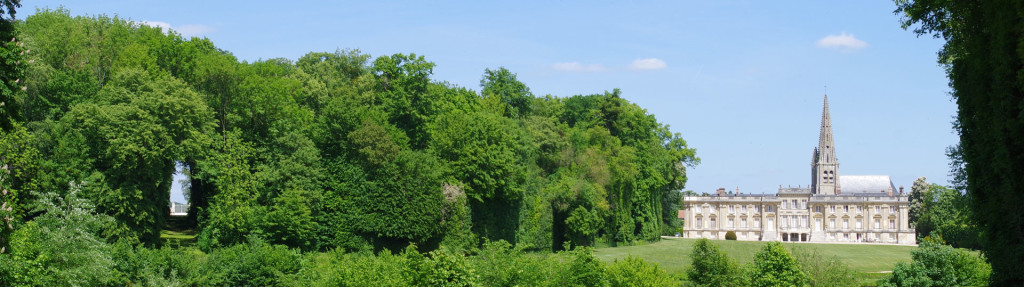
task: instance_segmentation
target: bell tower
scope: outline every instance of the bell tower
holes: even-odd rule
[[[831,195],[837,195],[842,191],[837,181],[839,176],[838,168],[839,164],[835,153],[835,149],[827,95],[826,93],[824,100],[818,146],[814,150],[812,161],[812,190],[813,194]]]

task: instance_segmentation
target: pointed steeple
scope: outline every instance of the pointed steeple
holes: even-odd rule
[[[826,93],[824,100],[819,138],[818,148],[821,153],[822,158],[822,162],[835,162],[836,160],[834,149],[834,144],[831,120],[830,119],[830,114],[827,95]]]
[[[838,160],[835,153],[835,148],[827,94],[824,99],[819,137],[819,145],[815,148],[812,163],[812,189],[815,194],[821,194],[832,195],[840,193],[840,188],[838,182]]]

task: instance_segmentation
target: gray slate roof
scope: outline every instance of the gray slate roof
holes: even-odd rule
[[[885,175],[839,175],[839,182],[842,194],[869,193],[875,193],[897,191],[889,176]]]

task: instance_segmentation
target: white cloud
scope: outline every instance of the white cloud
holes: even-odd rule
[[[175,31],[185,38],[198,37],[214,31],[213,27],[197,24],[188,24],[177,26],[173,26],[166,22],[154,21],[139,21],[138,23],[143,25],[160,28],[165,34],[170,30]]]
[[[851,52],[868,47],[867,43],[853,36],[854,35],[843,32],[839,35],[829,35],[817,41],[815,45],[820,48],[836,49],[845,52]]]
[[[662,60],[655,58],[649,58],[645,59],[638,59],[632,62],[628,67],[631,70],[658,70],[667,68],[667,64]]]
[[[584,65],[578,62],[563,62],[561,63],[556,63],[551,67],[555,70],[561,71],[578,72],[595,72],[604,71],[608,70],[604,66],[597,64]]]

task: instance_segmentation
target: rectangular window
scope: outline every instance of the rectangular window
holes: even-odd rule
[[[698,217],[696,220],[696,222],[695,227],[698,228],[702,228],[702,219]]]
[[[843,219],[843,229],[849,229],[849,223],[848,219]]]
[[[755,228],[759,228],[760,226],[760,222],[759,218],[754,218],[754,226]]]
[[[712,213],[716,213],[716,207],[713,205],[708,207],[710,207],[710,212]]]
[[[862,221],[861,219],[857,219],[856,222],[856,228],[858,229],[862,229]]]
[[[890,206],[889,209],[889,214],[895,214],[896,212],[895,206]]]
[[[844,233],[843,236],[844,240],[848,240],[847,241],[849,240],[849,235],[848,233]]]
[[[767,221],[767,228],[771,229],[774,228],[774,223],[773,218],[768,218]]]
[[[788,209],[789,207],[788,201],[784,200],[782,202],[782,207],[780,208],[784,209]]]
[[[796,228],[798,225],[798,217],[796,216],[791,216],[790,219],[790,226]]]
[[[820,206],[815,206],[815,212],[821,213],[822,211],[822,207]]]
[[[848,213],[849,211],[849,207],[848,205],[844,205],[844,213]]]
[[[788,216],[781,216],[780,221],[780,226],[784,228],[788,226]]]
[[[807,201],[805,200],[801,200],[800,208],[802,209],[806,209],[807,207]]]
[[[880,206],[876,206],[878,205],[874,206],[875,211],[874,211],[876,214],[881,213],[880,210]]]
[[[743,205],[741,208],[741,209],[743,213],[747,213],[748,209],[748,206],[747,205]]]
[[[731,205],[729,207],[729,211],[730,213],[734,213],[735,212],[734,207],[735,206]]]
[[[831,229],[835,229],[836,227],[836,223],[834,218],[831,218],[829,222],[829,228]]]
[[[807,216],[801,216],[800,221],[800,227],[803,228],[807,228],[808,220]]]
[[[710,228],[717,228],[716,221],[716,219],[715,218],[711,218],[710,221]]]
[[[857,213],[860,214],[861,214],[863,210],[863,206],[858,205],[857,208]]]
[[[895,220],[889,220],[889,229],[896,229],[895,222]]]
[[[831,213],[835,213],[836,212],[836,208],[835,205],[831,205],[830,207],[830,211]]]
[[[742,228],[746,228],[748,227],[747,224],[747,220],[746,218],[742,218],[741,221],[741,226]]]
[[[790,201],[792,202],[791,207],[791,208],[796,209],[798,208],[797,201],[798,200],[794,199]]]
[[[701,206],[697,206],[695,209],[697,214],[703,213],[702,212],[703,207]]]
[[[819,231],[822,230],[822,223],[821,218],[816,218],[815,223],[815,229]]]
[[[756,205],[754,206],[755,208],[755,212],[758,212],[758,214],[761,210],[761,205]]]
[[[878,218],[874,219],[874,228],[876,229],[878,229],[882,228],[880,226],[880,219],[876,219]]]
[[[733,218],[729,218],[728,221],[728,227],[731,228],[735,228],[734,220]]]
[[[767,212],[774,212],[774,206],[772,205],[768,205],[767,208]]]

